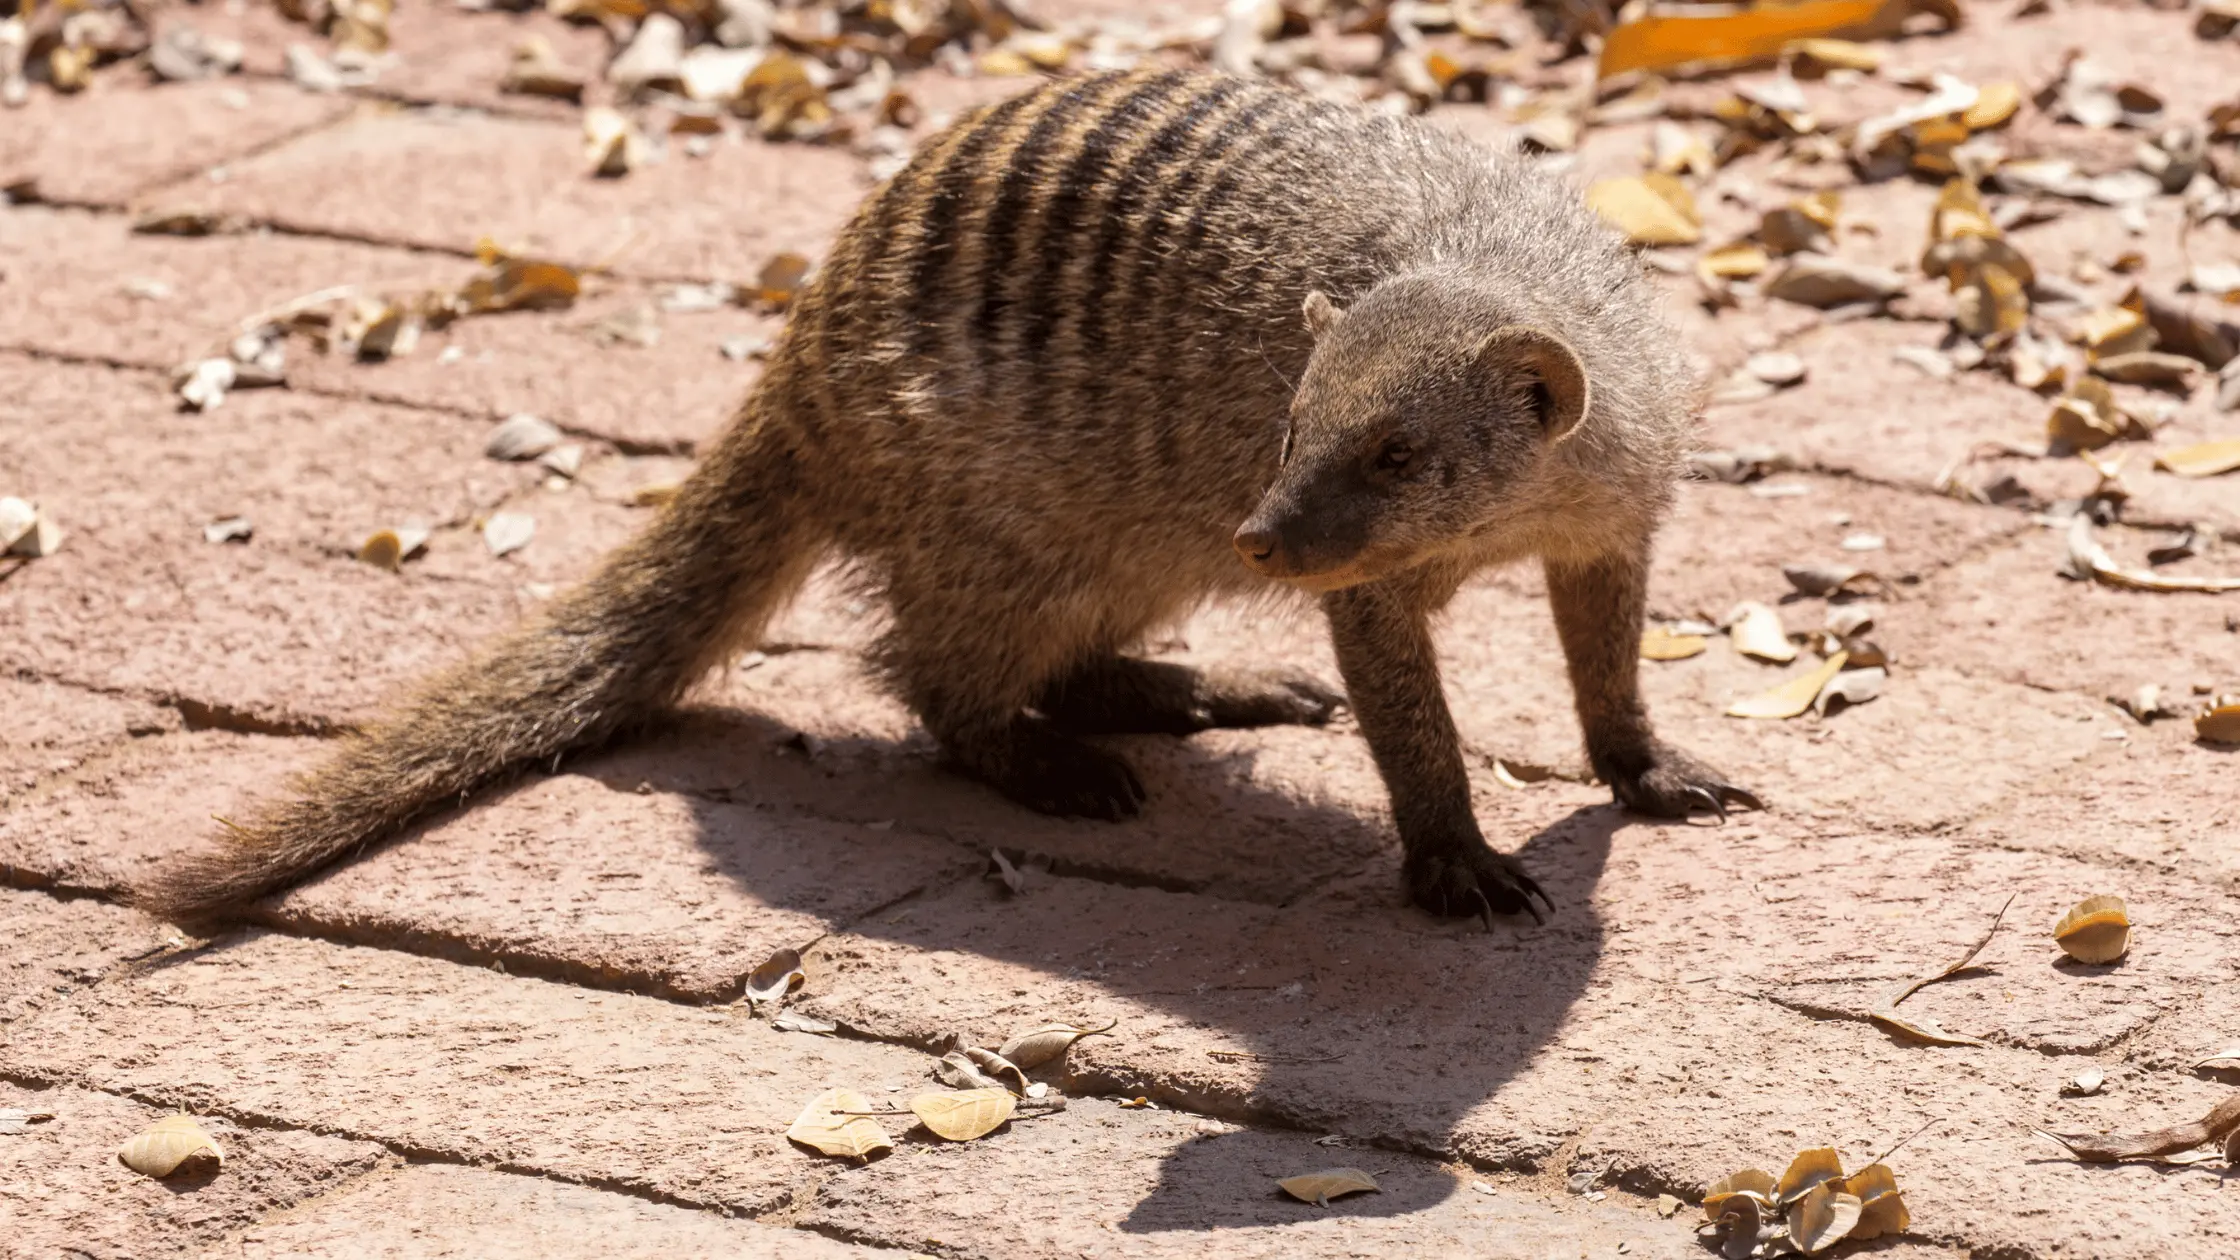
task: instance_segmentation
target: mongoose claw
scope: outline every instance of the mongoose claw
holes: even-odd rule
[[[1466,843],[1430,852],[1411,852],[1405,863],[1405,875],[1411,898],[1419,907],[1442,917],[1479,917],[1491,931],[1494,914],[1530,913],[1537,925],[1546,920],[1532,901],[1535,897],[1553,913],[1552,901],[1536,880],[1512,857],[1494,851],[1475,837]]]
[[[1766,807],[1756,794],[1727,781],[1723,775],[1673,747],[1659,743],[1642,753],[1594,757],[1599,775],[1611,785],[1616,800],[1631,811],[1659,817],[1682,818],[1701,812],[1716,814],[1722,823],[1728,819],[1728,806],[1738,805],[1761,811]]]

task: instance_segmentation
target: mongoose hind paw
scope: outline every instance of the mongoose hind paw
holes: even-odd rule
[[[1085,817],[1117,822],[1137,817],[1147,794],[1140,779],[1125,759],[1045,728],[1020,741],[999,773],[974,772],[1015,802],[1040,813],[1064,817]]]
[[[1698,813],[1713,813],[1724,823],[1730,805],[1741,805],[1757,811],[1766,809],[1762,799],[1753,792],[1727,781],[1723,775],[1671,746],[1658,743],[1646,753],[1627,757],[1598,758],[1597,771],[1611,785],[1617,801],[1631,811],[1658,817],[1685,818]]]
[[[1545,922],[1540,910],[1532,903],[1535,897],[1553,913],[1553,901],[1514,857],[1494,851],[1481,840],[1475,839],[1430,852],[1411,852],[1405,862],[1404,873],[1412,901],[1430,913],[1446,917],[1478,916],[1490,932],[1494,914],[1530,913],[1536,924]]]
[[[1245,728],[1278,725],[1320,726],[1328,723],[1347,698],[1311,675],[1293,670],[1243,670],[1235,671],[1209,671],[1205,680],[1207,725],[1212,727]]]

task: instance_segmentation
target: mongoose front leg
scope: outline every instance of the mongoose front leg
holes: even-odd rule
[[[1111,655],[1069,671],[1047,687],[1034,706],[1061,730],[1082,734],[1152,733],[1185,735],[1216,728],[1240,728],[1287,724],[1316,725],[1326,723],[1343,697],[1309,675],[1296,671],[1231,668],[1201,669],[1177,663]]]
[[[1387,787],[1404,852],[1403,873],[1411,898],[1420,906],[1438,915],[1484,915],[1527,911],[1540,918],[1533,896],[1553,908],[1546,894],[1516,860],[1487,846],[1475,818],[1461,745],[1446,704],[1428,621],[1429,603],[1405,581],[1351,587],[1325,596],[1324,602],[1348,696]]]
[[[1545,565],[1553,614],[1564,648],[1591,764],[1622,805],[1644,814],[1681,818],[1700,810],[1725,818],[1729,803],[1764,809],[1759,797],[1655,736],[1639,691],[1639,644],[1645,621],[1646,550],[1646,545],[1631,553],[1615,553],[1584,563],[1548,559]]]

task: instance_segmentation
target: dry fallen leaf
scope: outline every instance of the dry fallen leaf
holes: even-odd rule
[[[1986,1044],[1979,1039],[1948,1032],[1928,1019],[1909,1020],[1897,1014],[1896,1007],[1919,989],[1967,968],[1990,942],[2015,896],[2011,893],[1981,939],[1955,962],[1902,986],[1868,1013],[1871,1020],[1933,1044],[1979,1046]]]
[[[1707,641],[1702,635],[1679,634],[1666,627],[1658,626],[1649,629],[1642,634],[1640,653],[1642,659],[1654,661],[1674,661],[1686,659],[1699,655],[1706,650]]]
[[[771,1019],[771,1026],[776,1030],[821,1035],[836,1034],[839,1030],[839,1023],[824,1020],[792,1010],[783,1010]]]
[[[1616,177],[1597,181],[1586,190],[1587,205],[1635,244],[1656,246],[1692,244],[1701,238],[1701,221],[1691,193],[1675,176],[1654,172],[1638,176]]]
[[[586,167],[593,176],[603,178],[619,178],[644,163],[647,155],[647,142],[633,123],[617,109],[601,106],[586,110],[583,117],[583,152]]]
[[[961,1051],[951,1051],[938,1061],[933,1070],[937,1079],[958,1089],[1007,1088],[1004,1082],[983,1071]]]
[[[51,1111],[12,1108],[0,1108],[0,1135],[11,1135],[25,1132],[29,1125],[53,1121],[57,1116]]]
[[[1770,1207],[1775,1197],[1777,1182],[1771,1174],[1757,1169],[1745,1169],[1713,1183],[1707,1188],[1701,1206],[1707,1221],[1715,1221],[1721,1216],[1731,1200],[1739,1196],[1752,1198],[1762,1205]]]
[[[2130,923],[2124,902],[2116,896],[2103,895],[2089,898],[2070,909],[2057,924],[2054,933],[2056,943],[2071,957],[2085,964],[2104,964],[2122,957],[2129,947]]]
[[[812,267],[809,260],[800,253],[779,253],[767,261],[758,275],[754,290],[756,300],[772,312],[784,310],[798,293]]]
[[[1833,1147],[1807,1149],[1795,1157],[1774,1188],[1773,1198],[1776,1203],[1785,1206],[1790,1205],[1824,1182],[1841,1179],[1844,1175],[1841,1168],[1840,1157]]]
[[[2105,1080],[2105,1072],[2097,1066],[2091,1066],[2081,1071],[2074,1076],[2071,1081],[2064,1083],[2060,1090],[2061,1095],[2079,1097],[2097,1095],[2103,1087]]]
[[[541,96],[580,104],[586,85],[586,76],[563,63],[545,37],[531,34],[516,48],[512,61],[500,84],[501,92]]]
[[[538,458],[557,447],[564,439],[563,433],[548,421],[528,413],[516,413],[494,428],[486,442],[485,453],[488,458],[509,461],[520,461]]]
[[[478,314],[523,310],[561,309],[572,305],[581,292],[580,278],[574,269],[552,262],[506,256],[490,246],[479,250],[488,269],[458,292],[456,300],[466,313]]]
[[[1839,1184],[1842,1191],[1859,1199],[1862,1204],[1861,1216],[1846,1236],[1856,1240],[1868,1240],[1885,1235],[1902,1233],[1911,1226],[1910,1216],[1891,1170],[1885,1164],[1875,1163],[1859,1171]]]
[[[1766,692],[1734,702],[1725,711],[1728,716],[1759,719],[1783,720],[1796,717],[1811,709],[1821,692],[1842,669],[1848,658],[1847,652],[1837,651],[1821,665]]]
[[[2195,1070],[2240,1070],[2240,1045],[2235,1045],[2221,1050],[2196,1061],[2191,1065]]]
[[[1021,1069],[1032,1069],[1061,1056],[1074,1041],[1085,1036],[1108,1034],[1117,1025],[1115,1020],[1099,1028],[1085,1028],[1062,1024],[1048,1025],[1013,1036],[1002,1044],[996,1053]]]
[[[2065,1146],[2077,1159],[2087,1162],[2114,1162],[2133,1159],[2159,1159],[2204,1146],[2223,1143],[2234,1131],[2240,1131],[2240,1093],[2222,1101],[2201,1120],[2146,1133],[2126,1135],[2094,1134],[2064,1134],[2033,1130]]]
[[[1820,254],[1802,253],[1790,257],[1781,270],[1764,281],[1761,287],[1766,296],[1817,308],[1826,308],[1886,300],[1904,292],[1905,282],[1896,272],[1876,266],[1846,263]]]
[[[873,1110],[869,1099],[857,1091],[839,1088],[820,1094],[807,1105],[785,1133],[789,1139],[828,1155],[862,1160],[875,1153],[892,1150],[892,1143],[882,1128],[868,1115],[862,1114]]]
[[[1858,1197],[1823,1184],[1816,1186],[1790,1207],[1787,1216],[1790,1240],[1804,1254],[1814,1254],[1845,1238],[1860,1220],[1864,1206]]]
[[[37,508],[35,504],[19,498],[0,498],[0,554],[25,558],[42,558],[53,554],[61,545],[63,534],[51,517]]]
[[[959,1051],[977,1072],[994,1084],[1008,1089],[1015,1094],[1028,1094],[1032,1087],[1021,1069],[998,1052],[969,1046]]]
[[[153,1178],[166,1178],[192,1164],[195,1168],[222,1167],[223,1155],[221,1148],[199,1125],[194,1117],[182,1114],[165,1117],[125,1142],[118,1150],[118,1159],[134,1171]]]
[[[743,995],[751,1005],[781,1000],[806,980],[799,951],[789,947],[778,949],[745,977]]]
[[[1281,1180],[1277,1183],[1286,1193],[1299,1200],[1326,1207],[1330,1198],[1358,1192],[1378,1192],[1380,1188],[1370,1175],[1358,1169],[1343,1167],[1302,1174]]]
[[[206,542],[217,544],[235,542],[246,543],[253,537],[254,525],[246,517],[232,516],[208,523],[202,528]]]
[[[1762,603],[1745,601],[1730,614],[1728,633],[1735,650],[1745,655],[1775,663],[1787,663],[1796,659],[1797,649],[1789,640],[1778,611]]]
[[[1895,35],[1914,12],[1936,12],[1952,26],[1959,25],[1959,9],[1948,2],[1932,4],[1913,0],[1805,0],[1801,3],[1754,7],[1702,16],[1689,14],[1669,15],[1652,11],[1617,26],[1606,36],[1597,66],[1598,79],[1640,70],[1656,71],[1701,64],[1737,64],[1776,57],[1797,41],[1818,38],[1878,38]]]
[[[2225,578],[2172,576],[2121,567],[2093,538],[2091,515],[2081,512],[2071,521],[2068,539],[2068,574],[2081,578],[2088,577],[2103,584],[2120,588],[2166,593],[2173,592],[2221,593],[2240,590],[2240,577]]]
[[[2196,478],[2215,476],[2240,469],[2240,439],[2226,439],[2177,448],[2157,453],[2155,466],[2183,477]]]
[[[1870,587],[1881,586],[1882,579],[1874,572],[1847,566],[1783,565],[1784,578],[1801,594],[1818,597],[1847,593],[1861,593]]]
[[[2240,744],[2240,702],[2217,705],[2206,709],[2195,718],[2196,737],[2202,741],[2215,744]]]
[[[2090,376],[2077,379],[2067,393],[2056,402],[2047,422],[2047,437],[2050,444],[2072,451],[2090,451],[2119,440],[2145,438],[2149,435],[2128,412],[2119,406],[2105,381]]]
[[[1888,676],[1887,670],[1879,665],[1845,670],[1830,681],[1815,700],[1815,707],[1824,717],[1836,710],[1838,701],[1845,706],[1862,704],[1877,699]],[[1846,650],[1845,654],[1853,664],[1861,658],[1859,653]]]
[[[1016,1106],[1013,1092],[1002,1088],[980,1088],[954,1092],[921,1094],[911,1100],[908,1107],[928,1130],[947,1140],[961,1142],[978,1139],[1012,1118]]]
[[[501,512],[490,516],[483,525],[482,536],[489,551],[495,557],[502,557],[528,545],[535,533],[536,523],[532,516],[523,513]]]

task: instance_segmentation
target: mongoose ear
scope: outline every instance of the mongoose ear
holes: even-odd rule
[[[1303,307],[1304,318],[1311,335],[1318,340],[1339,321],[1343,313],[1325,292],[1314,290],[1307,295]]]
[[[1571,346],[1550,332],[1529,326],[1515,325],[1497,329],[1481,344],[1478,362],[1505,380],[1528,378],[1533,388],[1543,430],[1550,441],[1559,441],[1571,434],[1588,412],[1590,389],[1584,364]]]

